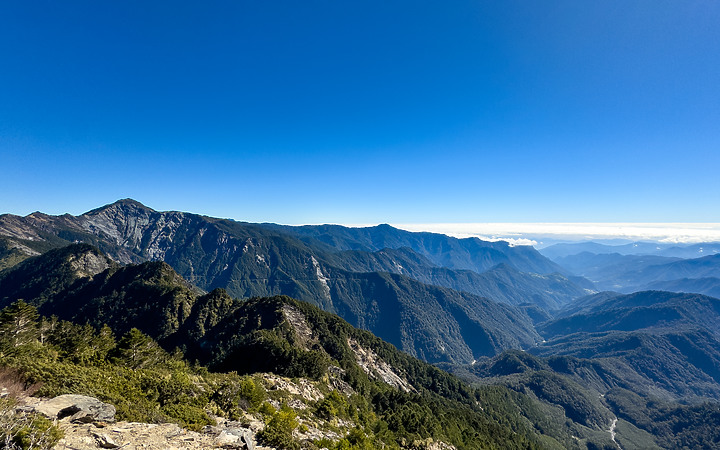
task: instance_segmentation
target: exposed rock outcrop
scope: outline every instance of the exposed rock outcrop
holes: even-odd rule
[[[317,342],[317,337],[314,336],[312,331],[308,324],[304,314],[296,308],[286,304],[281,308],[286,319],[294,329],[297,337],[302,346],[306,349],[310,348],[310,344]]]
[[[357,341],[348,338],[348,344],[355,354],[356,360],[359,366],[371,377],[381,380],[390,385],[405,392],[416,392],[416,389],[406,380],[398,375],[387,362],[384,361],[370,349],[363,348]]]
[[[65,435],[56,446],[55,450],[92,450],[102,448],[121,448],[125,450],[178,450],[182,449],[193,450],[220,448],[243,450],[267,450],[267,448],[258,446],[255,442],[253,432],[247,429],[239,428],[224,428],[212,427],[213,431],[205,432],[196,432],[185,430],[174,424],[152,424],[128,422],[119,422],[113,425],[102,428],[92,424],[75,424],[62,421],[59,425]]]
[[[51,419],[60,419],[69,418],[69,421],[87,423],[99,421],[106,422],[114,422],[116,410],[114,406],[100,401],[96,398],[80,395],[66,394],[47,400],[42,400],[33,406],[35,412],[41,413]]]
[[[77,256],[71,255],[69,262],[72,268],[79,277],[91,277],[108,269],[111,265],[111,261],[103,255],[98,254],[92,251],[87,251]]]

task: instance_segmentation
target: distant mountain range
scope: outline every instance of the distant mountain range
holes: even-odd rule
[[[667,281],[658,281],[647,284],[644,288],[651,290],[661,290],[675,292],[682,292],[701,293],[713,297],[720,298],[720,278],[716,277],[706,277],[704,278],[686,278]]]
[[[546,310],[556,309],[575,298],[591,292],[588,281],[577,278],[571,280],[557,272],[559,267],[530,247],[514,247],[502,242],[487,242],[477,239],[458,239],[433,233],[411,233],[385,225],[367,228],[332,226],[289,227],[270,224],[251,224],[178,212],[157,212],[133,200],[122,200],[79,216],[53,216],[37,213],[24,217],[0,215],[0,247],[5,265],[15,264],[25,257],[75,242],[83,242],[96,246],[118,263],[136,263],[144,261],[164,261],[192,284],[206,291],[221,287],[234,297],[286,295],[313,303],[348,320],[351,324],[368,329],[401,348],[428,361],[469,362],[481,356],[493,355],[507,348],[528,348],[540,340],[525,309],[512,306],[531,304]]]
[[[544,274],[558,272],[562,269],[544,257],[531,246],[511,246],[508,242],[502,241],[490,242],[475,238],[458,239],[441,234],[425,232],[410,232],[397,229],[387,225],[365,228],[351,228],[334,225],[308,226],[293,227],[273,225],[266,225],[272,228],[281,230],[299,236],[306,242],[312,243],[318,241],[338,250],[352,250],[377,251],[386,248],[401,248],[406,247],[427,258],[438,266],[454,269],[463,269],[482,272],[502,263],[509,264],[519,271]]]
[[[710,243],[688,244],[684,245],[653,242],[636,242],[618,245],[610,245],[593,242],[579,242],[577,243],[563,243],[551,245],[540,250],[540,253],[552,260],[585,252],[596,254],[605,254],[616,253],[622,255],[651,255],[680,258],[695,258],[712,255],[720,253],[720,243]]]
[[[652,255],[623,255],[616,253],[597,254],[585,252],[579,254],[557,258],[556,262],[572,273],[592,281],[598,290],[613,290],[627,293],[640,290],[657,289],[691,292],[713,295],[717,292],[713,290],[716,285],[712,280],[720,277],[720,254],[716,254],[692,259]],[[704,278],[704,282],[691,281]]]

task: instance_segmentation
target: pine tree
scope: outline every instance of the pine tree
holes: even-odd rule
[[[52,335],[55,331],[58,325],[59,321],[58,317],[53,314],[50,318],[44,317],[40,317],[39,332],[39,339],[41,344],[45,344],[45,343]]]
[[[38,341],[40,334],[38,321],[39,317],[37,310],[34,306],[29,305],[21,299],[0,311],[0,350],[4,353],[15,353],[19,347]]]
[[[143,333],[136,328],[133,328],[122,336],[115,350],[118,361],[134,369],[153,366],[162,360],[166,354],[153,339]]]
[[[94,335],[90,343],[90,348],[92,349],[93,359],[97,362],[106,360],[108,355],[116,346],[116,342],[114,333],[106,323],[99,331],[98,333]]]

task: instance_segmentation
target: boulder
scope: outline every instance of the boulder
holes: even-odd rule
[[[49,400],[42,401],[35,407],[35,411],[44,415],[52,419],[63,419],[67,417],[71,422],[84,422],[86,423],[99,421],[108,422],[114,422],[116,410],[114,406],[100,401],[96,398],[80,395],[75,395],[69,394],[59,396]]]
[[[223,448],[231,448],[253,450],[255,448],[254,443],[253,434],[250,430],[242,428],[224,428],[216,438],[215,441],[215,446]]]
[[[105,449],[112,449],[120,447],[111,437],[105,434],[99,433],[92,433],[91,435],[94,437],[98,446]]]

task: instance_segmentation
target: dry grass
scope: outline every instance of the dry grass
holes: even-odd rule
[[[0,398],[10,398],[19,400],[31,396],[40,389],[41,385],[40,383],[29,383],[27,379],[22,373],[15,369],[6,367],[0,367]]]
[[[41,387],[38,383],[29,383],[25,377],[18,370],[0,366],[0,449],[20,449],[24,450],[39,449],[51,449],[60,437],[60,433],[49,420],[43,418],[34,413],[25,411],[21,406],[23,399],[32,395]]]

